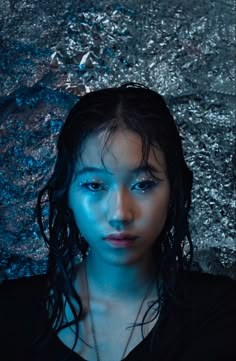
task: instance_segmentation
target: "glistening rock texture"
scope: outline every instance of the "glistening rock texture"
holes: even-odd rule
[[[36,223],[34,210],[37,193],[48,178],[55,160],[55,145],[58,133],[68,111],[80,95],[91,90],[132,81],[144,83],[164,95],[178,122],[188,163],[194,173],[193,206],[191,214],[192,236],[195,248],[194,267],[210,273],[225,274],[235,278],[235,254],[236,250],[234,229],[235,199],[233,184],[235,180],[235,164],[233,135],[235,124],[235,70],[234,55],[235,33],[235,2],[231,0],[222,1],[184,0],[111,1],[41,0],[0,0],[0,35],[1,56],[0,60],[1,154],[1,203],[0,278],[15,278],[46,272],[47,250],[43,243]]]

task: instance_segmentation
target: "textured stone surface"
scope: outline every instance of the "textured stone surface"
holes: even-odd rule
[[[233,166],[235,119],[235,73],[234,54],[235,32],[235,2],[230,0],[209,2],[201,0],[181,1],[162,0],[132,1],[70,1],[2,0],[0,4],[0,52],[1,165],[0,224],[0,277],[14,278],[45,272],[47,252],[39,233],[34,214],[36,195],[49,176],[55,159],[55,145],[58,132],[67,113],[79,95],[91,90],[132,81],[142,82],[164,95],[174,113],[180,128],[187,160],[194,173],[193,206],[191,214],[192,236],[195,247],[194,267],[212,273],[227,274],[235,278],[235,197],[233,185],[235,181],[235,170]]]

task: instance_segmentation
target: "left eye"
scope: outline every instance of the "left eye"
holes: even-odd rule
[[[135,190],[144,191],[146,191],[151,189],[157,184],[151,181],[143,181],[141,182],[136,183],[133,187]]]

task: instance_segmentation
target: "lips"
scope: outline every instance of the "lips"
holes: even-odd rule
[[[122,233],[117,233],[111,234],[105,237],[105,240],[118,240],[116,241],[122,240],[122,241],[126,240],[128,241],[135,240],[137,237],[125,232],[120,232]]]
[[[106,242],[110,244],[112,247],[119,248],[128,248],[133,246],[134,244],[135,239],[137,239],[137,236],[134,236],[128,233],[123,232],[121,233],[117,233],[111,234],[104,238]]]

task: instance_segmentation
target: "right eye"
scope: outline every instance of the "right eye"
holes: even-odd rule
[[[82,186],[87,189],[95,193],[96,192],[100,191],[105,189],[103,185],[101,184],[103,183],[93,182],[87,182],[82,185]]]

